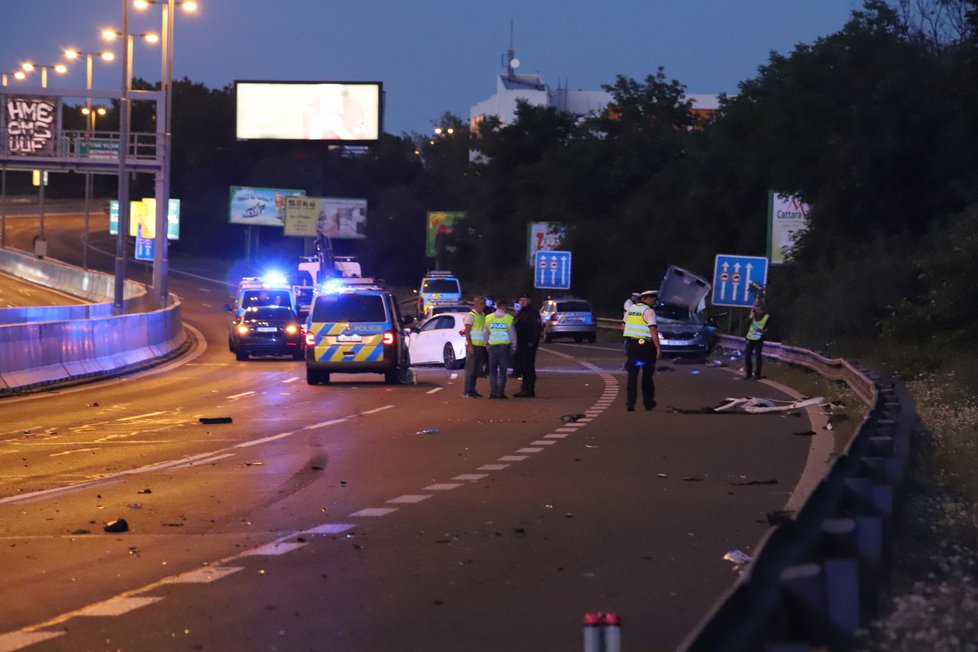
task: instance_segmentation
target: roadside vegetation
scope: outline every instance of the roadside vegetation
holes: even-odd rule
[[[670,263],[709,277],[716,254],[765,255],[768,191],[792,193],[811,205],[810,224],[788,264],[771,269],[767,290],[773,338],[900,374],[914,394],[922,423],[913,460],[913,477],[900,539],[894,549],[895,572],[881,626],[866,641],[867,649],[978,649],[974,552],[978,537],[978,453],[975,449],[978,313],[978,4],[976,0],[866,0],[840,32],[771,56],[710,119],[701,119],[691,109],[684,85],[659,68],[640,81],[619,76],[606,85],[614,100],[605,112],[580,120],[549,109],[522,105],[511,125],[488,120],[473,134],[461,118],[445,113],[434,126],[454,128],[450,136],[387,135],[365,156],[311,144],[234,141],[233,89],[210,90],[187,79],[174,83],[173,140],[173,195],[183,198],[182,234],[174,253],[210,254],[218,241],[230,257],[244,252],[244,228],[226,223],[228,190],[231,184],[304,189],[312,196],[367,197],[370,206],[366,241],[346,242],[373,274],[411,288],[431,263],[460,274],[469,291],[514,294],[527,286],[526,236],[529,221],[556,221],[568,226],[567,248],[574,252],[574,291],[592,300],[599,314],[616,314],[630,292],[656,286]],[[467,211],[467,219],[438,241],[435,261],[423,259],[425,214],[430,210]],[[263,230],[261,249],[294,260],[293,241]],[[29,192],[29,176],[10,173],[8,192]],[[134,110],[135,131],[153,131],[150,115]],[[134,196],[153,194],[143,174],[133,191]]]

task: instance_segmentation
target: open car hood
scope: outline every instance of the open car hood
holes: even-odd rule
[[[711,284],[704,279],[688,271],[676,266],[669,266],[660,285],[658,300],[666,304],[684,306],[695,312],[704,298],[711,289]]]

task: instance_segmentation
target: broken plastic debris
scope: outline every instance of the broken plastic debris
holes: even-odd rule
[[[662,478],[668,478],[668,475],[664,473],[659,473],[658,472],[657,477]]]
[[[425,435],[427,436],[439,434],[439,430],[434,428],[425,428],[414,433],[417,435]]]
[[[200,417],[198,421],[202,424],[223,424],[232,423],[233,421],[231,417]]]
[[[830,403],[823,397],[820,396],[797,401],[777,401],[769,399],[753,397],[737,398],[727,398],[725,404],[715,407],[712,411],[719,412],[738,410],[749,413],[788,412],[812,406],[826,406]]]
[[[561,416],[560,419],[564,422],[575,422],[582,418],[586,416],[583,414],[576,413],[574,414],[566,414]]]
[[[255,461],[251,462],[246,462],[245,465],[249,467],[254,466],[263,466],[264,463],[260,461]]]
[[[737,565],[744,565],[751,562],[751,557],[745,553],[738,549],[732,549],[723,555],[723,559],[731,562]]]
[[[151,494],[152,492],[153,491],[149,488],[145,488],[145,489],[136,493],[141,494]]]
[[[142,509],[143,506],[140,504],[130,504],[126,506],[130,509],[134,509],[139,510],[137,509]]]
[[[831,422],[827,422],[825,426],[825,430],[833,430],[833,426]]]
[[[116,533],[125,532],[129,529],[127,521],[124,519],[115,519],[117,520],[110,521],[104,524],[103,529],[105,532]]]

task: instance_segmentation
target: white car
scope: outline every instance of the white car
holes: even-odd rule
[[[464,366],[465,356],[464,313],[442,313],[425,319],[412,329],[408,339],[408,352],[411,365],[442,364],[448,369],[457,369]]]

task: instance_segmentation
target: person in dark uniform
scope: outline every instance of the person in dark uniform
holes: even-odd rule
[[[517,359],[519,363],[519,371],[522,378],[521,390],[512,396],[516,397],[523,397],[530,398],[535,397],[535,386],[536,380],[535,359],[543,328],[542,320],[539,312],[533,304],[531,298],[526,294],[522,294],[519,299],[520,308],[516,316],[514,326],[517,339]]]
[[[626,394],[626,410],[634,411],[637,398],[638,375],[640,370],[642,375],[641,389],[644,407],[648,411],[656,407],[653,376],[656,362],[661,356],[661,347],[657,331],[655,313],[652,307],[655,303],[658,293],[652,290],[646,290],[640,294],[638,302],[629,307],[625,319],[624,335],[626,340],[626,368],[628,375]]]

